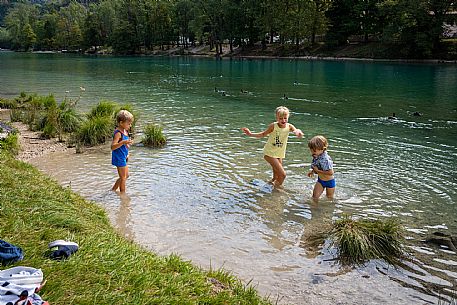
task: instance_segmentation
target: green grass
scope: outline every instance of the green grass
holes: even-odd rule
[[[403,253],[402,243],[403,239],[401,227],[397,221],[390,219],[384,221],[378,220],[355,220],[346,215],[334,223],[329,235],[332,242],[338,249],[338,258],[344,265],[360,265],[365,263],[371,259],[381,259],[393,265],[397,264]]]
[[[25,259],[8,267],[20,265],[42,269],[47,282],[39,295],[52,304],[130,304],[271,304],[268,300],[262,299],[252,287],[246,287],[231,274],[222,270],[203,271],[175,255],[161,257],[120,236],[111,226],[104,210],[94,203],[88,202],[68,189],[62,187],[30,165],[13,159],[10,155],[0,150],[0,171],[2,175],[0,181],[0,235],[2,239],[21,247],[24,251]],[[55,261],[45,257],[48,243],[57,239],[64,239],[76,242],[80,245],[80,250],[65,261]]]
[[[1,139],[0,142],[0,150],[10,154],[14,156],[15,154],[16,156],[19,151],[20,147],[18,135],[15,131],[14,133],[10,133],[5,139]]]
[[[165,145],[166,143],[166,138],[163,134],[163,129],[161,126],[154,124],[147,124],[144,129],[144,135],[141,141],[145,146],[156,147],[161,147]]]

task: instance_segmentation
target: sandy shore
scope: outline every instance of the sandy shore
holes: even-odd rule
[[[41,132],[37,131],[31,131],[26,124],[19,122],[14,122],[10,124],[19,131],[19,139],[20,149],[16,159],[23,161],[28,162],[34,158],[43,156],[52,152],[65,151],[71,149],[67,147],[66,143],[60,142],[55,138],[51,139],[45,139],[41,137]],[[7,109],[0,109],[0,120],[6,122],[10,122],[9,112],[11,112]]]

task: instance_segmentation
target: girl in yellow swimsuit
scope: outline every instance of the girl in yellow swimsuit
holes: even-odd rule
[[[269,181],[276,187],[281,187],[286,177],[285,171],[283,167],[283,160],[285,157],[287,142],[289,133],[292,132],[299,138],[303,137],[303,132],[288,122],[289,114],[289,109],[283,106],[276,107],[276,122],[271,123],[264,132],[253,133],[246,127],[240,128],[247,136],[261,138],[269,135],[268,139],[264,147],[264,159],[271,165],[273,172],[273,178]]]

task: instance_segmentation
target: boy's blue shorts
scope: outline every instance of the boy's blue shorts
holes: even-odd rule
[[[336,182],[335,179],[332,179],[327,181],[321,180],[319,177],[317,182],[318,182],[325,188],[334,188],[336,186]]]

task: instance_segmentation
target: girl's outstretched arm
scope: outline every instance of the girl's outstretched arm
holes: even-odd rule
[[[295,126],[291,124],[289,124],[289,128],[291,132],[293,132],[296,136],[300,138],[304,136],[304,133],[299,129],[295,128]]]
[[[271,123],[268,127],[267,129],[262,132],[256,133],[252,133],[249,129],[249,128],[244,127],[240,129],[246,134],[246,135],[252,137],[261,138],[266,136],[270,134],[274,129],[274,123]]]

